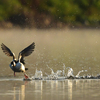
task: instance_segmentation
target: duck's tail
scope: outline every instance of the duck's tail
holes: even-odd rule
[[[25,71],[29,69],[27,68],[25,68]]]

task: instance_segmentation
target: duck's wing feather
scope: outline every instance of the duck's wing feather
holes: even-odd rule
[[[35,45],[34,41],[32,44],[27,47],[19,53],[18,59],[20,59],[20,63],[21,61],[24,65],[25,63],[24,57],[27,56],[28,56],[34,51]]]
[[[26,56],[28,56],[33,52],[35,47],[35,43],[33,41],[33,43],[20,52],[19,55],[23,56],[22,57],[22,58]]]
[[[20,62],[24,64],[25,64],[25,61],[23,57],[21,57]]]
[[[14,56],[12,52],[7,46],[2,43],[1,46],[2,49],[4,53],[8,56]]]

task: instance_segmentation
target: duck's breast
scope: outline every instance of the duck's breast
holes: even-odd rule
[[[19,71],[25,72],[25,66],[21,63],[18,62],[16,65],[16,69],[21,70]]]

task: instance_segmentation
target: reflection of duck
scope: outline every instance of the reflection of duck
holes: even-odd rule
[[[32,44],[27,47],[19,53],[18,60],[16,60],[14,52],[13,54],[12,52],[7,46],[2,43],[1,46],[2,49],[5,54],[10,57],[13,57],[13,61],[11,62],[9,66],[10,66],[10,68],[14,71],[14,75],[15,77],[15,72],[24,72],[24,74],[25,78],[29,78],[28,77],[25,73],[25,70],[28,70],[28,68],[25,68],[24,63],[25,65],[24,58],[26,56],[28,56],[34,51],[35,45],[34,41]]]

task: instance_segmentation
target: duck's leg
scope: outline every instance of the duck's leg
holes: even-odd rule
[[[14,78],[16,75],[14,71],[14,73]]]
[[[29,77],[25,72],[24,75],[25,79],[28,79]]]

